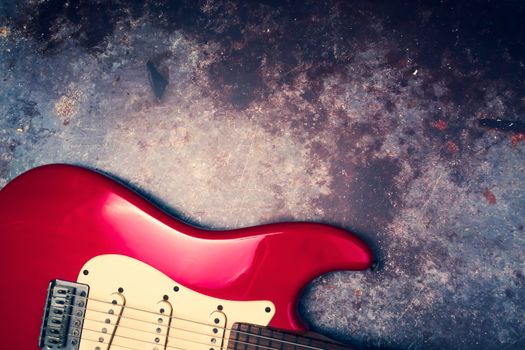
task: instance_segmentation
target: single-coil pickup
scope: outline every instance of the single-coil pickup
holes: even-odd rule
[[[165,350],[170,336],[170,324],[172,319],[173,309],[170,303],[166,300],[162,299],[148,307],[137,307],[125,304],[125,299],[120,299],[116,303],[100,302],[94,302],[91,306],[86,317],[86,327],[83,339],[89,339],[90,346],[85,349],[102,350],[107,350],[115,348],[147,349],[148,350]],[[122,293],[112,297],[124,296],[127,292]]]
[[[165,350],[169,338],[170,326],[173,309],[169,301],[161,300],[146,307],[136,307],[132,305],[126,307],[117,332],[114,344],[133,348],[153,350]]]
[[[181,315],[177,313],[177,308],[175,307],[170,329],[169,334],[168,347],[176,347],[180,349],[199,350],[218,350],[222,348],[224,342],[224,338],[226,323],[226,317],[223,312],[216,310],[208,314],[209,317],[197,319],[191,317],[191,315]]]
[[[210,344],[209,349],[212,350],[220,350],[223,346],[226,327],[226,317],[222,311],[216,311],[211,314],[210,323],[212,325],[211,329],[211,333],[213,336],[209,339]]]
[[[119,343],[119,332],[125,306],[126,300],[123,294],[116,292],[104,299],[94,298],[90,299],[86,314],[82,336],[82,340],[89,344],[89,348],[99,350],[108,350],[111,346]]]
[[[169,342],[169,335],[170,327],[173,316],[173,307],[168,301],[164,300],[157,303],[157,309],[158,313],[156,321],[155,330],[155,334],[153,340],[156,344],[162,345],[162,347],[153,347],[154,350],[166,349]]]

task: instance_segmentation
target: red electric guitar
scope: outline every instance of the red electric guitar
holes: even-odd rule
[[[0,191],[0,254],[3,284],[0,290],[2,349],[176,350],[311,350],[343,348],[335,343],[301,335],[305,328],[297,316],[296,305],[301,288],[318,275],[334,270],[359,270],[371,267],[372,253],[362,241],[345,231],[329,226],[310,223],[285,223],[219,232],[201,230],[178,221],[120,184],[96,172],[70,165],[48,165],[31,170],[15,179]]]

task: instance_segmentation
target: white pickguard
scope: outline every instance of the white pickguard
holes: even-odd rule
[[[217,350],[226,349],[230,333],[229,329],[236,322],[248,323],[267,326],[275,313],[275,307],[271,301],[236,301],[216,299],[191,290],[173,280],[154,268],[138,260],[123,255],[102,255],[89,260],[79,273],[78,282],[89,285],[90,289],[80,346],[80,350]]]

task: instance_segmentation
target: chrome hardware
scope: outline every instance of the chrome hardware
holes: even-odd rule
[[[87,285],[59,280],[55,280],[49,283],[46,302],[39,340],[39,347],[46,350],[56,349],[67,350],[77,350],[79,347],[82,328],[89,290]]]

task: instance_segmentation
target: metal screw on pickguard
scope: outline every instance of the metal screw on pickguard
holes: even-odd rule
[[[180,291],[179,290],[179,287],[177,286],[176,286],[172,289],[176,292]]]
[[[217,324],[221,321],[217,318],[214,319],[215,324]]]
[[[124,289],[121,287],[119,287],[118,290],[119,293],[123,293]]]
[[[265,310],[265,312],[269,313],[271,310],[271,308],[270,307],[266,307]]]
[[[83,274],[86,275],[90,274],[89,273],[89,271],[87,270],[83,270]]]
[[[219,311],[223,310],[223,306],[222,305],[218,305],[217,308]]]
[[[169,297],[168,295],[164,295],[163,298],[164,301],[166,301],[170,298]]]

